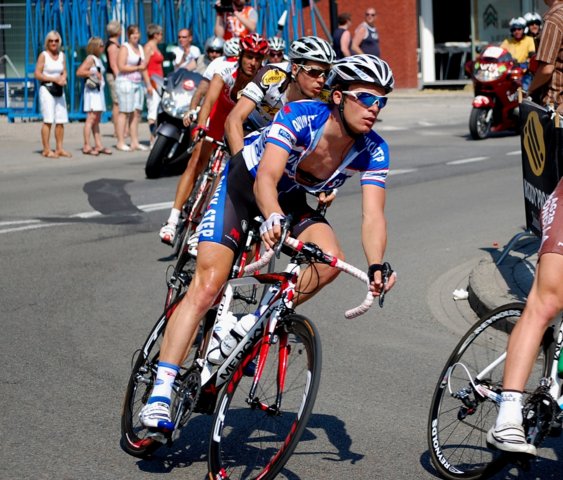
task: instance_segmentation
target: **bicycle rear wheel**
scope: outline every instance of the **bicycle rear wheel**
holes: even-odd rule
[[[243,358],[224,388],[214,417],[210,441],[209,460],[209,469],[213,478],[246,479],[273,479],[286,463],[296,447],[310,417],[320,382],[321,364],[321,345],[317,330],[307,318],[293,313],[279,322],[276,330],[277,342],[271,346],[258,387],[255,398],[249,404],[249,393],[254,378],[244,375],[245,367],[257,357],[261,341]],[[278,377],[283,357],[278,353],[284,350],[288,352],[285,380],[280,408],[274,408],[278,391]]]
[[[481,385],[499,394],[502,389],[504,359],[494,366],[491,366],[506,350],[508,338],[516,322],[520,317],[524,307],[524,303],[514,303],[500,307],[486,315],[469,330],[455,348],[441,374],[432,399],[428,424],[427,439],[432,461],[440,476],[447,479],[473,479],[486,478],[501,469],[506,464],[507,456],[501,452],[488,447],[486,441],[487,431],[494,425],[498,410],[498,403],[482,396],[476,390],[476,386]],[[542,348],[525,389],[523,401],[537,387],[547,368],[545,356]],[[477,375],[485,370],[488,366],[492,367],[478,378]]]

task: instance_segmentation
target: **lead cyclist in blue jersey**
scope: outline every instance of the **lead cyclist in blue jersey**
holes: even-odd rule
[[[245,146],[228,163],[209,207],[199,227],[200,237],[195,275],[184,298],[171,316],[164,335],[155,385],[150,397],[139,416],[144,426],[171,431],[170,402],[173,382],[200,321],[211,307],[229,275],[234,257],[243,237],[243,227],[258,213],[266,219],[260,228],[263,242],[271,248],[281,236],[280,222],[286,214],[292,213],[292,236],[318,245],[326,252],[340,258],[344,257],[337,239],[326,219],[306,204],[305,192],[324,192],[339,186],[358,171],[362,188],[362,221],[361,238],[371,278],[371,290],[376,296],[384,288],[389,291],[395,281],[394,275],[384,287],[381,273],[387,237],[386,220],[384,215],[385,183],[389,165],[388,145],[372,128],[393,87],[393,75],[387,63],[375,56],[363,54],[345,58],[334,65],[330,103],[303,100],[286,104],[277,114],[272,125],[245,138]],[[307,294],[300,294],[299,303],[313,295],[336,277],[338,270],[317,265],[316,289],[311,292],[311,270],[306,270],[299,280],[304,285],[309,285]]]

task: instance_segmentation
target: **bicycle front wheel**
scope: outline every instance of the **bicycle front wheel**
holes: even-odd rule
[[[486,315],[470,329],[455,348],[442,372],[434,393],[430,410],[427,436],[432,462],[442,477],[448,479],[474,479],[485,478],[495,473],[505,465],[506,456],[502,452],[488,448],[486,440],[487,431],[494,425],[498,410],[498,403],[482,395],[478,390],[481,386],[488,391],[501,394],[504,366],[504,354],[506,350],[508,338],[516,322],[520,317],[524,307],[524,303],[514,303],[500,307]],[[525,389],[523,401],[534,391],[546,370],[546,363],[542,348]]]
[[[276,330],[277,342],[271,345],[254,399],[250,399],[249,394],[254,377],[245,375],[251,362],[256,360],[261,341],[243,358],[224,389],[214,417],[210,442],[209,467],[212,478],[247,479],[273,479],[286,463],[296,447],[310,417],[320,382],[321,364],[321,345],[317,330],[307,318],[293,313],[279,322]],[[280,383],[284,383],[280,404],[276,407],[276,399],[280,390]],[[285,365],[285,380],[282,373]]]

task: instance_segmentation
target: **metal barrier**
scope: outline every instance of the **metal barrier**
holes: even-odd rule
[[[125,26],[137,23],[141,32],[141,43],[146,43],[146,24],[157,23],[163,27],[165,43],[175,43],[178,30],[185,27],[192,27],[195,45],[202,46],[207,38],[213,35],[215,20],[214,0],[26,0],[25,11],[25,22],[19,28],[19,48],[23,48],[23,77],[8,75],[0,79],[0,113],[8,115],[9,122],[19,118],[39,118],[37,83],[34,78],[35,63],[43,47],[44,38],[49,31],[56,30],[61,34],[63,50],[67,61],[68,81],[66,90],[69,115],[70,120],[82,119],[86,116],[82,111],[82,99],[83,81],[76,76],[76,71],[85,57],[85,47],[91,35],[106,39],[105,28],[109,20],[118,20]],[[252,0],[251,3],[260,15],[256,30],[266,36],[279,34],[288,42],[304,34],[305,28],[304,13],[309,15],[313,34],[317,35],[317,21],[324,25],[316,8],[303,9],[303,4],[309,5],[309,0]],[[288,20],[286,28],[282,31],[278,29],[278,20],[286,9]],[[0,9],[10,6],[21,10],[22,4],[3,4]]]

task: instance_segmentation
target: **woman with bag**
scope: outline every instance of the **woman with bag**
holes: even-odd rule
[[[112,153],[111,149],[104,148],[101,142],[100,127],[101,114],[106,110],[104,91],[104,75],[105,69],[100,57],[104,49],[104,44],[102,39],[98,37],[91,37],[86,47],[87,56],[78,69],[76,73],[78,77],[85,78],[83,100],[83,109],[87,116],[83,129],[84,143],[82,150],[84,154],[97,156],[101,153],[111,155]],[[93,133],[95,147],[90,147],[90,138]]]
[[[47,158],[72,157],[72,154],[63,149],[64,129],[64,124],[68,123],[68,114],[64,89],[67,82],[67,73],[64,53],[60,51],[62,42],[60,34],[53,30],[46,35],[44,46],[45,50],[40,53],[37,61],[34,76],[41,84],[39,91],[39,100],[43,123],[41,130],[42,150],[42,155]],[[50,138],[51,126],[55,122],[55,137],[56,147],[54,151],[50,149]]]
[[[128,41],[121,46],[118,55],[118,67],[119,71],[116,81],[116,90],[118,97],[119,109],[117,137],[117,150],[124,151],[140,150],[147,151],[147,147],[139,143],[138,132],[138,127],[145,98],[145,85],[149,95],[152,95],[153,90],[147,72],[147,66],[143,46],[139,43],[140,37],[140,32],[137,25],[130,25],[127,29]],[[131,147],[125,143],[125,128],[128,122],[131,141]]]

